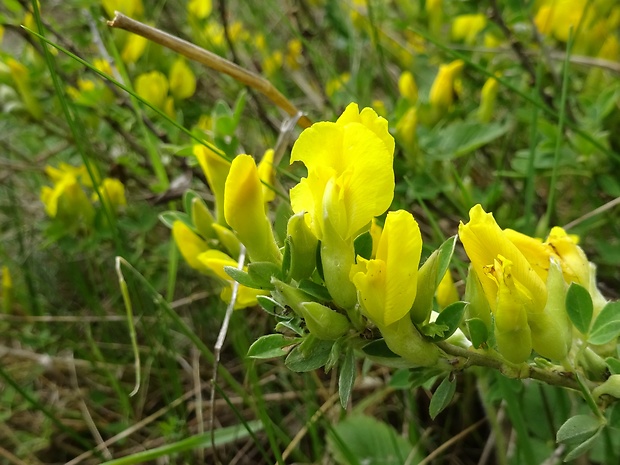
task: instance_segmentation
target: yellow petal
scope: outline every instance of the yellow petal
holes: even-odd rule
[[[569,283],[576,282],[589,289],[590,281],[590,266],[586,254],[568,234],[561,227],[553,227],[546,242],[555,252],[559,256],[565,280]]]
[[[374,260],[366,261],[358,256],[358,264],[353,267],[351,271],[352,275],[352,280],[359,293],[359,300],[366,315],[374,322],[378,325],[386,325],[385,301],[386,277],[386,263],[380,260]],[[366,268],[364,272],[360,271],[362,267]]]
[[[222,156],[219,155],[209,148],[203,145],[194,145],[193,152],[197,159],[204,173],[210,188],[215,198],[216,208],[216,218],[219,224],[225,224],[224,213],[224,194],[226,179],[230,170],[231,163]]]
[[[224,205],[224,212],[226,221],[235,232],[240,240],[246,247],[252,261],[270,261],[276,263],[281,262],[281,254],[275,240],[270,223],[265,213],[262,185],[259,178],[257,167],[252,157],[248,155],[238,155],[233,161],[225,184]]]
[[[145,38],[136,34],[130,34],[125,44],[121,53],[121,57],[124,63],[128,64],[132,64],[138,61],[138,60],[143,54],[145,50],[149,40]]]
[[[208,250],[208,244],[196,234],[184,223],[180,221],[174,221],[172,228],[173,237],[178,248],[187,263],[193,268],[203,273],[207,273],[208,269],[198,258],[201,254]]]
[[[238,267],[238,262],[225,253],[219,250],[211,249],[204,251],[197,256],[197,260],[205,267],[211,270],[215,275],[224,280],[228,281],[232,281],[232,279],[224,270],[225,266]]]
[[[494,265],[496,259],[500,255],[512,262],[512,272],[516,280],[520,282],[532,294],[534,301],[531,312],[539,312],[544,309],[546,301],[546,290],[544,281],[539,277],[520,251],[507,237],[495,221],[491,213],[486,213],[479,204],[470,209],[470,221],[466,224],[461,223],[459,227],[459,236],[467,254],[480,280],[492,310],[495,310],[496,306],[498,288],[496,283],[489,279],[485,279],[485,267]]]
[[[270,202],[275,199],[275,167],[273,166],[275,153],[273,149],[268,149],[261,160],[258,165],[258,171],[259,177],[263,184],[262,189],[265,202]]]

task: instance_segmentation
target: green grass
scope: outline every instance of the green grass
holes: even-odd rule
[[[555,433],[568,416],[588,411],[580,395],[533,381],[510,381],[483,367],[458,373],[455,400],[433,420],[428,414],[429,400],[442,378],[423,379],[412,388],[411,374],[357,359],[358,376],[347,411],[339,407],[337,372],[292,373],[281,360],[248,360],[247,349],[258,337],[273,332],[274,318],[256,307],[234,312],[220,361],[214,404],[210,402],[215,343],[225,311],[217,283],[187,266],[158,215],[169,210],[183,211],[183,190],[194,189],[212,206],[214,200],[190,148],[202,142],[230,160],[240,152],[260,156],[276,143],[283,113],[257,92],[248,93],[238,122],[234,116],[235,101],[247,90],[233,79],[191,62],[198,84],[192,98],[174,101],[174,114],[156,107],[135,92],[136,76],[155,69],[166,74],[176,55],[151,43],[136,63],[123,63],[120,57],[128,33],[106,27],[101,6],[75,0],[35,8],[26,29],[20,28],[29,2],[7,1],[0,9],[4,35],[0,50],[0,260],[14,281],[0,322],[0,464],[152,463],[165,457],[171,463],[363,463],[360,453],[374,436],[384,438],[400,463],[484,463],[518,464],[541,463],[556,452]],[[222,24],[220,10],[225,2],[229,30],[242,29],[233,43],[240,66],[261,74],[266,58],[282,52],[284,62],[268,79],[313,121],[333,121],[351,100],[363,107],[381,101],[392,133],[410,105],[398,94],[399,73],[411,70],[420,89],[415,144],[410,147],[398,133],[394,165],[397,185],[393,206],[413,212],[424,237],[424,258],[455,233],[473,205],[480,202],[502,226],[545,237],[551,226],[567,224],[620,196],[620,135],[620,85],[610,57],[584,63],[583,56],[596,57],[584,26],[577,29],[568,44],[545,35],[541,45],[532,40],[532,19],[538,10],[506,0],[499,2],[503,20],[523,46],[536,71],[533,82],[496,24],[489,20],[472,45],[449,39],[451,20],[459,14],[486,13],[485,5],[444,0],[442,35],[432,35],[423,2],[360,2],[314,1],[214,2],[210,19],[188,18],[184,2],[146,2],[141,19],[230,59],[234,58],[226,39],[209,36],[207,24]],[[50,182],[43,170],[62,162],[87,165],[94,195],[102,204],[101,179],[114,176],[125,184],[128,205],[119,214],[101,207],[94,227],[64,227],[46,216],[39,189]],[[619,298],[620,220],[617,207],[580,222],[570,229],[598,269],[598,280],[606,298]],[[458,58],[466,62],[450,108],[436,118],[429,102],[429,93],[439,65]],[[476,118],[482,84],[498,71],[500,88],[491,122],[481,123]],[[617,463],[620,442],[605,430],[588,456],[592,463]],[[10,56],[26,67],[29,90],[45,116],[39,120],[7,65]],[[278,169],[277,191],[287,192],[305,172],[288,164],[288,147]],[[468,263],[460,247],[451,266],[461,296]],[[304,50],[295,68],[286,63],[287,43],[298,38]],[[119,73],[110,76],[94,67],[95,59],[111,55]],[[90,79],[93,88],[77,100],[66,90]],[[346,72],[351,78],[329,96],[325,85]],[[490,48],[484,45],[483,33],[495,33],[500,44]],[[214,129],[207,135],[196,126],[206,114]],[[286,211],[287,198],[278,197],[272,210]],[[119,285],[115,257],[122,257],[120,269],[127,287]],[[184,188],[161,193],[184,177]],[[374,464],[382,463],[383,448],[375,448]],[[372,432],[356,430],[355,417]],[[608,33],[620,40],[617,24]],[[608,408],[608,421],[620,411]]]

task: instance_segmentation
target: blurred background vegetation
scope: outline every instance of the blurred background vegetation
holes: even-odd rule
[[[279,361],[257,363],[244,357],[250,344],[273,327],[272,318],[255,307],[234,313],[223,354],[216,403],[209,402],[214,344],[224,312],[217,283],[196,273],[180,259],[168,230],[157,218],[166,210],[182,210],[182,195],[190,187],[210,204],[213,200],[192,151],[196,139],[207,139],[231,158],[242,152],[258,156],[275,146],[286,116],[263,96],[230,78],[185,59],[166,49],[105,25],[116,10],[197,44],[265,77],[313,121],[333,120],[350,101],[372,107],[387,119],[397,142],[395,207],[412,211],[420,224],[427,253],[456,233],[459,222],[476,202],[493,212],[500,225],[543,237],[552,225],[567,225],[598,269],[598,277],[605,297],[619,298],[620,223],[616,206],[620,193],[620,6],[613,0],[381,1],[377,0],[155,1],[146,0],[41,2],[39,14],[27,0],[5,0],[0,7],[0,253],[3,305],[0,317],[0,464],[97,463],[115,458],[121,463],[314,463],[555,463],[560,461],[554,432],[576,407],[572,395],[537,383],[522,384],[482,371],[464,376],[453,405],[432,421],[427,414],[432,380],[416,390],[410,372],[363,364],[348,412],[339,408],[334,373],[291,374]],[[131,398],[135,377],[132,337],[115,267],[115,256],[122,256],[141,274],[124,273],[132,300],[137,349],[142,362],[140,390]],[[589,456],[593,463],[618,463],[619,440],[607,435]],[[304,172],[288,165],[288,150],[278,169],[280,186],[285,192]],[[452,272],[461,294],[466,265],[459,261]],[[79,57],[83,62],[41,41],[30,30]],[[207,432],[217,431],[217,458]],[[287,200],[279,198],[275,209],[287,213]],[[124,85],[128,92],[100,75],[97,70]],[[149,458],[136,454],[155,449]]]

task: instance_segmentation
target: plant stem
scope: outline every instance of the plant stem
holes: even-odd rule
[[[527,364],[515,365],[492,356],[455,346],[444,341],[436,344],[441,350],[450,355],[458,358],[454,360],[448,360],[454,369],[463,369],[469,366],[481,366],[493,368],[510,378],[522,379],[529,378],[538,380],[550,385],[560,386],[579,391],[583,390],[574,373],[559,371],[554,371],[546,370]]]
[[[277,106],[291,116],[298,114],[299,110],[266,79],[219,56],[194,44],[130,18],[117,11],[114,19],[108,22],[108,26],[123,29],[146,38],[150,40],[217,71],[228,75],[263,94]],[[297,123],[303,128],[309,127],[312,123],[306,116],[302,116]]]

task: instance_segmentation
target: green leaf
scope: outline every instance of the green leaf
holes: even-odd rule
[[[440,336],[433,337],[433,340],[437,341],[444,340],[451,336],[457,330],[462,319],[466,308],[468,304],[465,302],[460,301],[452,303],[448,306],[440,313],[435,321],[435,324],[441,326],[446,326],[447,330]]]
[[[487,342],[489,334],[488,333],[488,329],[485,323],[479,318],[472,318],[467,320],[466,319],[467,326],[469,331],[470,339],[474,347],[478,349]]]
[[[189,214],[192,210],[192,203],[194,199],[194,198],[198,198],[202,200],[199,194],[192,190],[187,190],[183,195],[183,203],[184,211]]]
[[[617,402],[612,406],[608,424],[612,427],[616,429],[620,429],[620,403]]]
[[[279,280],[282,280],[281,271],[281,267],[271,262],[251,262],[247,268],[249,277],[263,289],[273,290],[274,288],[271,282],[272,278],[274,277]]]
[[[366,354],[370,356],[376,357],[391,358],[400,358],[400,356],[391,351],[383,339],[377,339],[367,344],[362,347],[362,351]]]
[[[432,419],[435,419],[437,415],[447,407],[453,398],[456,388],[456,381],[450,379],[450,375],[447,375],[442,381],[434,393],[429,405],[429,413]]]
[[[398,433],[389,425],[369,416],[358,414],[353,414],[330,427],[327,437],[328,452],[333,456],[333,461],[339,465],[394,465],[406,463],[409,456],[412,464],[418,463],[423,459],[422,451],[412,453],[413,447],[409,441]]]
[[[233,266],[225,266],[224,270],[232,279],[236,281],[240,284],[250,288],[259,289],[263,288],[251,278],[248,273]]]
[[[311,280],[307,279],[303,279],[298,283],[298,288],[306,293],[311,296],[315,298],[320,302],[327,302],[332,300],[331,296],[328,291],[325,287],[318,284]]]
[[[438,286],[441,280],[447,271],[453,255],[456,243],[457,237],[459,236],[455,235],[448,239],[437,249],[438,253],[438,268],[436,280],[436,286]]]
[[[258,295],[257,300],[258,304],[268,313],[271,315],[277,315],[276,309],[284,310],[286,308],[270,296]]]
[[[620,374],[620,360],[617,358],[613,357],[609,357],[605,359],[605,361],[611,374]]]
[[[591,297],[589,293],[585,288],[578,284],[573,282],[568,289],[566,297],[566,310],[574,326],[583,334],[587,334],[590,327],[593,311],[593,305]]]
[[[354,384],[356,376],[356,369],[355,356],[353,348],[348,347],[344,355],[343,362],[339,371],[339,393],[341,404],[343,408],[347,407]]]
[[[187,225],[190,229],[194,230],[194,227],[190,218],[188,214],[182,212],[176,211],[165,211],[167,212],[162,212],[159,216],[160,221],[169,228],[173,228],[172,227],[175,221],[180,221]]]
[[[283,256],[282,261],[281,275],[283,276],[283,282],[289,283],[291,279],[291,275],[292,269],[291,270],[292,257],[294,253],[294,245],[292,240],[290,236],[287,236],[284,242],[284,247],[282,255]]]
[[[596,440],[600,434],[602,430],[602,426],[597,430],[595,431],[593,435],[580,444],[568,453],[564,459],[564,463],[575,459],[583,454],[588,450],[593,447]]]
[[[588,338],[588,342],[596,345],[605,344],[620,336],[620,301],[607,303],[597,317],[593,324]]]
[[[324,341],[306,337],[303,343],[296,347],[290,352],[285,361],[285,365],[292,371],[297,372],[303,372],[312,371],[321,367],[328,361],[333,343],[333,341]],[[311,345],[307,343],[311,341]]]
[[[430,159],[437,160],[450,160],[467,154],[485,145],[498,138],[507,132],[510,127],[510,124],[501,124],[497,123],[485,124],[481,124],[476,121],[471,121],[467,122],[457,122],[445,127],[441,127],[425,136],[420,138],[420,148],[427,153]]]
[[[301,342],[299,338],[288,338],[280,334],[271,334],[260,337],[250,347],[247,354],[248,358],[264,359],[281,357],[285,355],[289,352],[282,348]]]
[[[355,238],[354,242],[355,256],[357,257],[358,255],[370,261],[373,245],[372,237],[369,231],[366,232],[361,234]]]
[[[601,423],[599,419],[590,415],[580,414],[570,418],[561,426],[556,435],[556,441],[571,446],[581,444],[594,435],[601,427]]]

